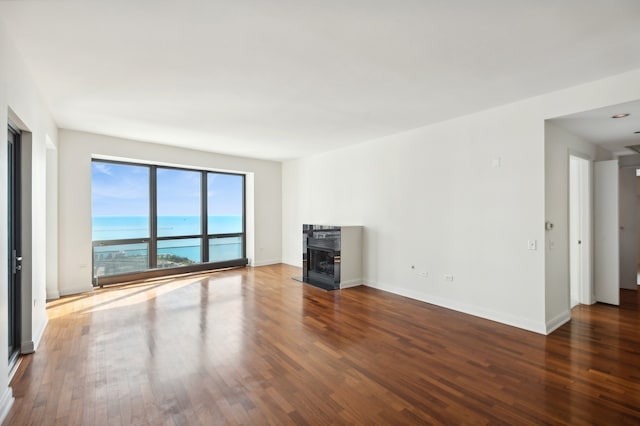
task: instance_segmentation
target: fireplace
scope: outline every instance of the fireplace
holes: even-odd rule
[[[333,290],[361,284],[361,241],[362,227],[351,226],[303,225],[303,274],[302,281],[327,290]]]

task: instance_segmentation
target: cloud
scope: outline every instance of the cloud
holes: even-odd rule
[[[100,173],[105,175],[112,176],[112,171],[111,167],[107,164],[98,162],[94,162],[93,165],[94,170]]]

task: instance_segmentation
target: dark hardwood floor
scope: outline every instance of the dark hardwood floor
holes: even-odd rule
[[[173,424],[504,424],[640,424],[640,313],[638,292],[623,291],[621,307],[598,305],[574,308],[573,321],[546,337],[365,287],[327,293],[289,278],[300,274],[298,269],[283,265],[274,266],[233,270],[192,277],[99,290],[83,295],[64,298],[47,304],[50,321],[37,353],[24,359],[12,383],[16,400],[4,424],[10,425]]]

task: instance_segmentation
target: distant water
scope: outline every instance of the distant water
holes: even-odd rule
[[[92,221],[92,237],[94,241],[132,239],[149,237],[149,221],[147,217],[132,216],[106,216],[102,217],[94,217]],[[158,236],[164,237],[200,234],[201,230],[200,218],[196,216],[158,216]],[[159,264],[161,255],[174,255],[187,258],[196,263],[202,262],[201,255],[200,238],[192,239],[158,241]],[[212,239],[209,243],[210,261],[219,261],[242,258],[242,237],[228,237],[230,238]],[[97,262],[117,254],[128,257],[146,257],[147,244],[140,244],[113,245],[97,247],[94,253]],[[208,216],[208,234],[242,233],[242,216]],[[133,270],[140,270],[140,266],[135,266]]]
[[[140,216],[103,216],[92,218],[92,239],[95,241],[140,238],[148,238],[150,233],[149,228],[149,218]],[[158,235],[162,237],[167,236],[176,236],[201,234],[200,216],[158,216]],[[208,216],[208,234],[242,233],[242,216]]]

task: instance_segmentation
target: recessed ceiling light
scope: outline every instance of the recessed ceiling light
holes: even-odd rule
[[[616,114],[611,117],[611,118],[616,119],[628,117],[631,114],[627,113],[619,113],[621,114]]]

